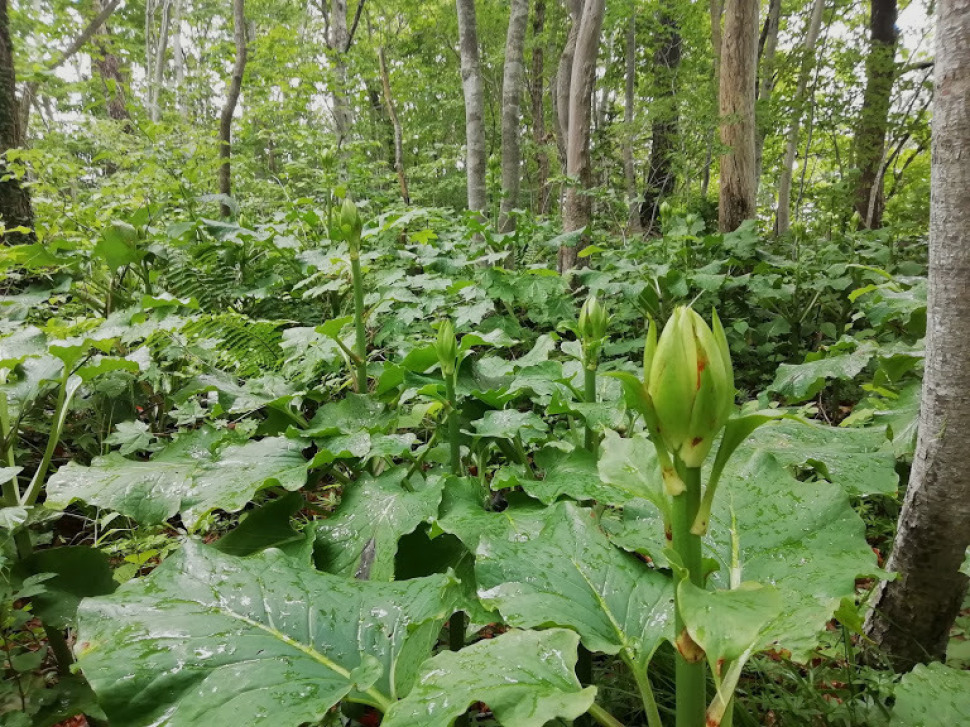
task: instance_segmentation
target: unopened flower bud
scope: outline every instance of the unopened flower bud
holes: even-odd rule
[[[578,330],[583,341],[588,344],[602,341],[606,336],[609,320],[609,316],[605,308],[595,296],[590,296],[585,302],[580,312]]]
[[[359,248],[362,229],[362,221],[356,206],[350,198],[346,197],[342,205],[339,218],[339,224],[342,237],[348,242],[352,249]]]
[[[714,311],[713,316],[713,331],[694,310],[680,306],[673,313],[655,345],[648,339],[645,361],[644,382],[653,406],[657,429],[665,447],[688,467],[701,467],[716,438],[727,421],[733,408],[735,395],[733,369],[724,330]]]
[[[458,354],[456,337],[453,325],[449,319],[445,319],[439,325],[435,347],[442,373],[446,376],[451,376],[456,372]]]

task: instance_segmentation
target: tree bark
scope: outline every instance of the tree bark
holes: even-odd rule
[[[164,81],[165,59],[167,50],[168,38],[171,25],[172,0],[162,0],[162,13],[161,22],[154,53],[152,76],[149,87],[149,113],[151,122],[157,122],[160,115],[160,99],[162,86]]]
[[[669,0],[660,8],[658,45],[654,55],[654,118],[652,130],[650,163],[646,187],[640,209],[640,224],[647,234],[656,234],[660,203],[673,192],[676,182],[673,158],[678,147],[679,116],[677,105],[677,80],[682,52],[682,43],[678,21],[674,15],[675,7]]]
[[[970,142],[970,4],[966,0],[941,0],[937,3],[936,59],[932,150],[929,254],[929,293],[925,366],[917,447],[896,537],[887,569],[898,574],[898,579],[881,584],[867,622],[867,633],[898,670],[908,669],[916,663],[943,658],[951,628],[967,590],[968,578],[958,572],[970,541],[970,469],[966,464],[970,430],[964,425],[970,415],[970,300],[966,293],[970,272],[970,174],[965,155]]]
[[[624,140],[622,148],[624,175],[627,199],[630,207],[629,211],[628,226],[631,233],[641,232],[640,213],[640,202],[638,198],[634,157],[634,113],[636,82],[636,10],[631,13],[627,29],[625,55],[624,121]]]
[[[338,156],[343,160],[343,151],[351,126],[351,116],[347,96],[347,67],[345,55],[349,48],[350,38],[347,22],[347,0],[333,0],[330,22],[330,31],[329,46],[332,52],[336,82],[332,91],[334,123],[337,139]],[[344,167],[342,174],[347,173]]]
[[[93,42],[95,49],[92,55],[92,64],[95,68],[102,82],[105,96],[105,107],[108,118],[120,122],[124,122],[126,131],[130,131],[130,116],[126,104],[126,97],[127,79],[121,68],[120,58],[113,52],[109,30],[105,23],[95,33]],[[100,0],[95,0],[95,5],[100,11],[104,9]]]
[[[722,233],[736,230],[743,221],[756,217],[755,142],[755,99],[759,0],[727,0],[724,7],[724,27],[721,49],[719,109],[721,120],[721,143],[731,150],[721,157],[719,211],[719,226]]]
[[[775,83],[775,61],[779,32],[781,8],[781,0],[770,0],[767,15],[759,41],[758,82],[756,90],[756,119],[757,123],[756,150],[756,192],[760,184],[763,167],[763,152],[770,119],[770,109],[769,105]]]
[[[33,228],[34,223],[32,206],[29,192],[9,170],[6,157],[9,151],[19,146],[22,136],[19,127],[20,119],[17,108],[14,54],[9,27],[8,0],[0,0],[0,220],[5,228],[23,227],[30,228],[28,232],[13,232],[3,233],[2,244],[30,243],[35,239]]]
[[[779,177],[775,232],[780,235],[786,234],[790,228],[791,194],[794,166],[798,145],[803,109],[805,103],[808,83],[812,67],[816,62],[814,55],[815,46],[820,32],[825,0],[814,0],[802,52],[801,64],[794,98],[795,105],[786,141],[785,151]]]
[[[719,94],[720,84],[720,72],[722,40],[722,28],[723,0],[709,0],[709,7],[713,61],[713,70],[715,94]],[[706,147],[707,148],[705,163],[703,168],[701,186],[701,197],[706,199],[708,191],[713,157],[714,133],[717,123],[709,129]]]
[[[510,213],[518,206],[521,172],[520,134],[522,85],[524,74],[524,45],[529,12],[529,0],[511,0],[502,89],[502,135],[501,166],[502,190],[498,227],[499,232],[512,232],[516,223]]]
[[[566,174],[566,154],[569,125],[569,104],[572,69],[584,0],[566,0],[571,23],[559,62],[555,82],[555,116],[558,146],[562,173]]]
[[[467,199],[468,209],[485,216],[487,208],[486,173],[487,160],[484,125],[484,96],[480,60],[476,16],[474,0],[456,0],[458,20],[462,83],[466,118],[466,153]]]
[[[544,216],[548,211],[550,193],[549,186],[550,162],[547,154],[544,103],[544,51],[542,43],[545,24],[546,0],[536,0],[535,11],[533,22],[533,46],[531,66],[531,82],[530,86],[533,140],[536,147],[537,176],[536,181],[538,200],[537,211]]]
[[[248,55],[247,45],[244,0],[233,0],[233,22],[236,56],[226,100],[220,116],[219,139],[219,153],[220,163],[218,175],[219,193],[227,197],[231,197],[231,132],[233,115],[241,93],[242,82]],[[224,201],[221,205],[221,213],[223,217],[229,217],[233,211]]]
[[[401,124],[397,115],[392,95],[384,48],[382,46],[377,49],[382,82],[383,94],[386,110],[392,125],[393,131],[394,166],[403,200],[405,204],[410,205],[410,199],[407,178],[405,172],[403,157],[403,136]]]
[[[895,53],[897,42],[896,20],[898,15],[897,0],[871,0],[870,25],[870,49],[866,59],[866,85],[858,128],[854,142],[854,157],[857,174],[854,198],[856,210],[865,228],[881,228],[884,202],[881,167],[884,152],[892,90],[895,77]]]
[[[577,34],[569,90],[568,119],[569,123],[566,141],[566,174],[568,183],[563,208],[563,225],[566,232],[581,230],[590,223],[591,207],[588,191],[591,175],[590,152],[591,104],[595,83],[596,64],[605,10],[605,0],[585,0]],[[586,245],[581,239],[573,246],[560,246],[558,258],[558,270],[564,272],[576,266],[579,251]]]

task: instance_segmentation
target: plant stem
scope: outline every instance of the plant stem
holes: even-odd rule
[[[449,648],[453,652],[461,650],[465,644],[465,632],[467,624],[467,618],[465,612],[459,611],[454,613],[449,621]],[[454,721],[455,727],[467,727],[468,723],[467,714],[463,714]]]
[[[355,352],[358,358],[356,365],[356,387],[358,393],[367,393],[367,345],[366,330],[364,318],[363,283],[359,257],[359,251],[352,248],[350,253],[354,303],[354,311],[356,334]]]
[[[47,472],[49,468],[64,426],[70,401],[78,387],[72,384],[71,376],[66,370],[59,388],[52,426],[42,460],[20,502],[26,506],[34,505],[44,485]]]
[[[686,488],[682,494],[673,497],[672,520],[673,545],[688,573],[688,577],[693,584],[702,587],[704,583],[700,536],[691,533],[691,526],[696,516],[700,504],[701,468],[685,468],[678,462],[678,468]],[[676,659],[676,727],[704,727],[706,707],[706,664],[703,658],[694,663],[689,662],[678,652]],[[679,640],[686,627],[680,612],[679,603],[675,603],[675,632]]]
[[[588,713],[597,723],[603,727],[624,727],[622,723],[601,707],[595,703],[589,708]]]
[[[624,651],[621,657],[633,675],[637,684],[645,710],[648,727],[663,727],[658,707],[656,703],[652,687],[647,674],[646,668],[641,669]]]
[[[577,661],[575,670],[580,683],[585,687],[592,685],[593,681],[593,662],[592,653],[584,646],[581,643],[578,647]],[[592,723],[589,715],[582,715],[576,719],[574,724],[580,727],[591,727]]]
[[[456,476],[461,476],[462,472],[460,449],[460,426],[455,388],[455,375],[443,374],[449,408],[447,418],[450,453],[450,464],[452,473]]]
[[[588,404],[592,404],[596,402],[597,366],[595,362],[591,362],[584,365],[584,401]],[[584,445],[587,451],[597,455],[598,443],[595,433],[591,427],[587,417],[585,428],[585,440]]]

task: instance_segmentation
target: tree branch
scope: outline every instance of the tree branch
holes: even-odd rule
[[[355,34],[359,24],[365,3],[365,0],[359,0],[355,13],[354,19],[349,33],[346,45],[342,52],[346,53],[349,52],[353,42]]]

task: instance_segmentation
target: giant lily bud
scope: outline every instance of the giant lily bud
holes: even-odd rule
[[[644,362],[644,382],[652,404],[655,425],[666,449],[676,456],[688,467],[701,467],[716,437],[726,423],[733,407],[735,394],[732,364],[724,331],[715,311],[712,318],[713,331],[694,310],[679,306],[668,321],[657,343],[648,342]]]
[[[353,251],[359,250],[360,241],[362,230],[362,220],[356,206],[350,198],[346,197],[342,205],[339,218],[339,223],[341,235],[348,243]]]
[[[609,321],[609,316],[605,308],[595,296],[590,296],[585,302],[581,310],[578,323],[578,330],[583,348],[589,363],[595,364],[601,346],[606,337]]]
[[[458,354],[456,338],[453,325],[449,319],[445,319],[439,325],[435,348],[441,368],[442,374],[446,376],[453,376],[456,370]]]

